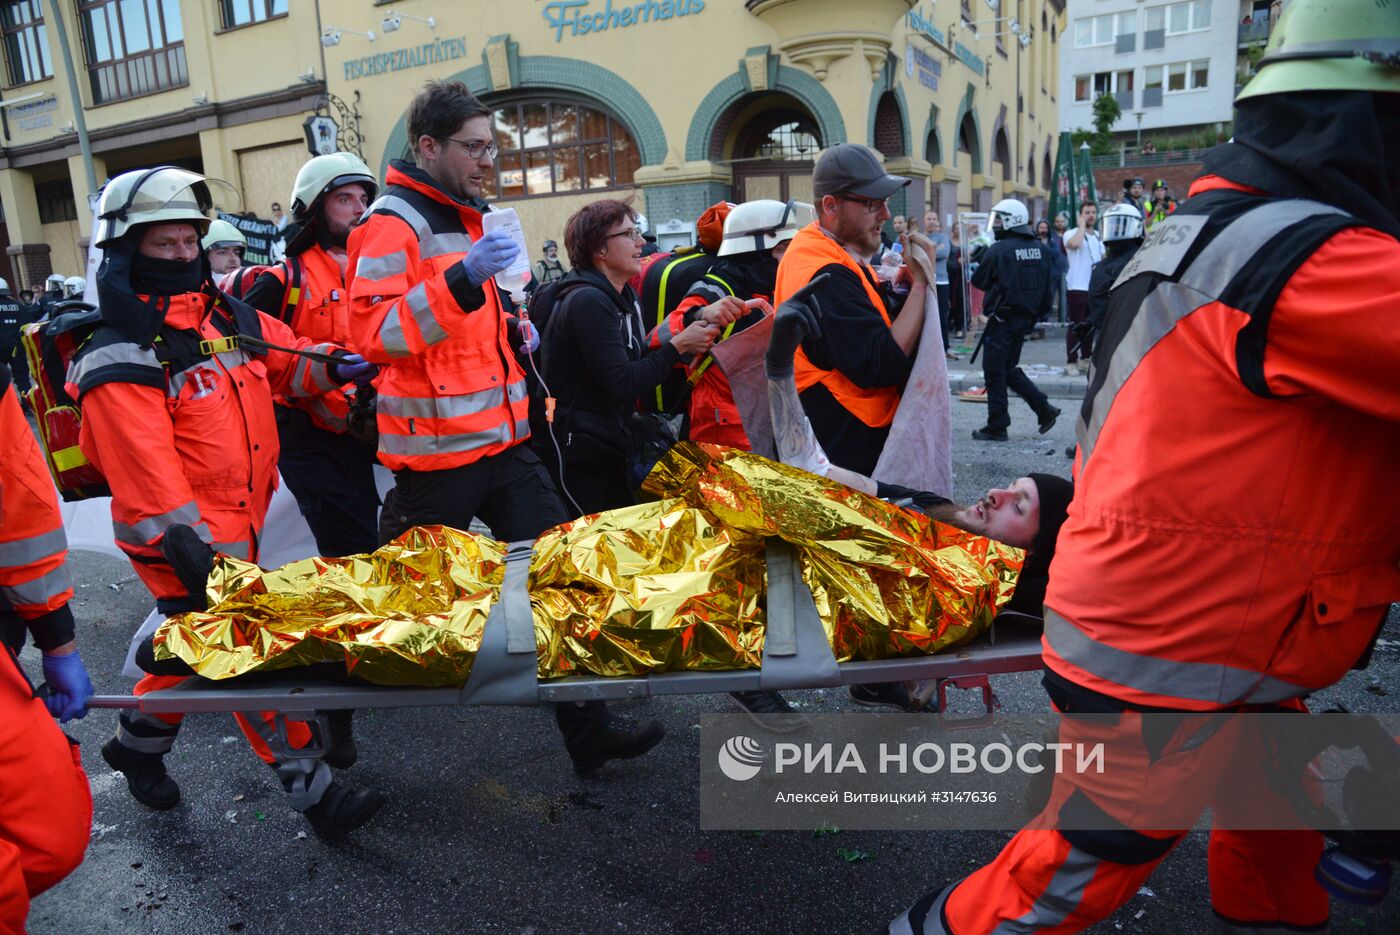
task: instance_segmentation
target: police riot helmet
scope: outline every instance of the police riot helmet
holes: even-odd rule
[[[1129,203],[1118,203],[1109,208],[1104,214],[1101,220],[1101,238],[1106,243],[1141,239],[1144,235],[1143,219],[1139,210]]]
[[[777,200],[761,199],[739,204],[729,211],[724,221],[722,241],[716,254],[721,257],[771,249],[781,243],[792,239],[799,230],[815,220],[815,209],[812,204],[790,200],[785,203]]]
[[[10,293],[10,286],[8,282],[4,277],[0,277],[0,293]]]
[[[100,249],[109,246],[139,225],[184,222],[193,223],[201,237],[207,233],[210,223],[208,213],[214,207],[210,184],[216,184],[233,193],[232,186],[220,180],[210,179],[191,171],[171,166],[160,166],[154,168],[127,172],[111,180],[102,190],[98,208],[98,227],[95,243]]]
[[[1310,91],[1362,91],[1400,93],[1400,19],[1393,6],[1372,0],[1291,0],[1281,11],[1254,76],[1235,98],[1236,102],[1261,95]]]
[[[83,277],[75,276],[68,276],[64,282],[64,290],[65,298],[79,298],[84,295],[86,287],[86,281]]]
[[[57,291],[61,292],[64,286],[65,278],[62,274],[54,273],[47,277],[45,284],[45,291]]]
[[[1029,214],[1026,205],[1019,200],[1007,198],[1000,201],[993,206],[990,213],[991,219],[991,226],[995,236],[999,236],[996,232],[1014,232],[1028,235],[1032,235],[1029,225]],[[1001,222],[998,227],[997,220]]]

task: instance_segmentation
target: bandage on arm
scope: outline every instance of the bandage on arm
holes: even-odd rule
[[[877,495],[876,484],[871,478],[831,464],[816,438],[811,425],[800,403],[794,377],[790,375],[780,379],[769,378],[767,382],[770,414],[778,457],[781,462],[838,482],[867,494]]]

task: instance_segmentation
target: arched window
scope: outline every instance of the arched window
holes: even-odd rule
[[[980,147],[977,137],[976,125],[971,112],[965,114],[959,129],[958,140],[958,151],[968,154],[972,171],[977,172],[982,171]]]
[[[496,104],[493,119],[499,149],[494,184],[488,183],[488,195],[512,198],[594,191],[630,186],[640,162],[640,152],[628,129],[619,121],[595,106],[563,99],[534,99]]]
[[[811,161],[821,147],[820,133],[813,118],[796,110],[785,108],[777,108],[761,113],[745,126],[736,146],[736,157],[740,159],[751,158],[780,161]]]
[[[1052,185],[1053,169],[1049,148],[1049,144],[1047,140],[1047,146],[1043,156],[1043,162],[1042,166],[1045,185],[1048,188]]]
[[[1003,180],[1008,181],[1012,180],[1012,169],[1009,143],[1006,130],[1003,126],[997,132],[994,139],[993,161],[1001,163]]]
[[[942,159],[941,148],[938,136],[935,131],[930,131],[926,141],[924,158],[932,165],[936,166],[942,164]]]
[[[877,105],[874,129],[874,140],[875,148],[888,159],[905,155],[904,148],[904,124],[896,96],[888,91],[881,95]]]
[[[1036,184],[1036,171],[1034,149],[1034,144],[1031,144],[1026,161],[1027,179],[1027,184],[1033,188]]]

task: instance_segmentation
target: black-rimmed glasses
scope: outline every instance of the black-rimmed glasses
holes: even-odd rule
[[[467,141],[449,137],[442,141],[449,143],[455,143],[461,146],[471,159],[480,159],[484,154],[493,160],[499,152],[499,146],[493,142]]]

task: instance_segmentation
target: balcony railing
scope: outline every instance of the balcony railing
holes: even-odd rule
[[[183,43],[176,43],[159,49],[137,54],[118,60],[89,66],[94,104],[101,104],[130,99],[188,85],[187,65]]]
[[[1162,166],[1200,162],[1206,149],[1184,149],[1145,154],[1125,151],[1091,157],[1091,165],[1095,168],[1143,167]]]
[[[1270,32],[1270,24],[1267,17],[1261,17],[1249,23],[1241,23],[1238,28],[1238,42],[1242,45],[1267,42]]]

